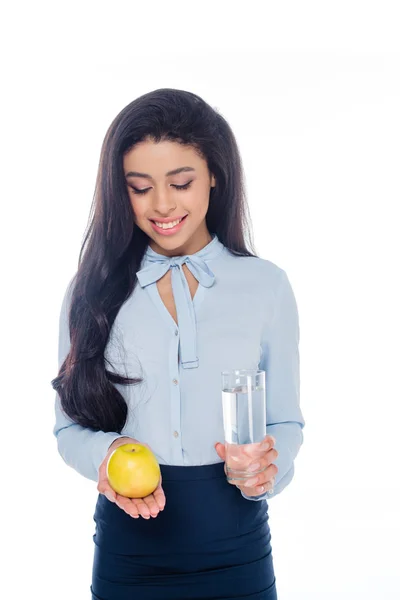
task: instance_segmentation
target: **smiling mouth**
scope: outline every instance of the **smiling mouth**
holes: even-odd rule
[[[188,215],[186,215],[179,220],[177,219],[168,223],[165,223],[159,222],[153,219],[149,220],[154,223],[157,227],[164,229],[171,229],[175,227],[181,223]],[[171,223],[175,224],[171,226]]]

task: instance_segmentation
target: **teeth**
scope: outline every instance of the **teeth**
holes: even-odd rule
[[[155,220],[155,224],[159,227],[163,229],[168,229],[173,227],[180,223],[183,218],[171,222],[169,223],[160,223],[156,221]]]

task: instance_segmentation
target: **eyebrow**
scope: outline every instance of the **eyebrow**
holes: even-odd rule
[[[170,171],[166,173],[166,177],[178,174],[182,172],[195,171],[195,169],[191,167],[187,166],[185,166]],[[148,174],[132,171],[128,172],[125,176],[126,178],[133,177],[139,177],[148,179],[153,180],[152,176]]]

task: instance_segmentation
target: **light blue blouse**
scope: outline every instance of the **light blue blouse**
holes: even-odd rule
[[[202,465],[220,462],[213,444],[224,441],[221,393],[221,371],[232,369],[261,369],[266,370],[267,433],[274,436],[279,455],[275,462],[278,469],[273,492],[254,497],[242,496],[252,500],[268,499],[281,492],[293,478],[295,458],[303,441],[304,420],[300,407],[299,340],[299,321],[296,300],[285,271],[270,261],[256,257],[240,257],[232,255],[214,233],[213,239],[199,251],[191,255],[168,257],[157,253],[148,246],[137,274],[138,282],[133,292],[120,309],[113,325],[105,354],[115,371],[131,377],[142,377],[144,382],[131,386],[116,385],[128,404],[128,419],[121,433],[89,430],[75,423],[62,412],[57,392],[55,400],[55,425],[53,430],[62,459],[84,477],[97,481],[99,465],[104,459],[111,442],[124,435],[149,443],[160,464],[181,465]],[[70,345],[68,311],[74,276],[65,293],[60,314],[58,363],[60,367],[68,353]],[[172,267],[171,281],[178,319],[177,325],[162,301],[156,283]],[[199,283],[193,301],[182,266],[185,263]]]

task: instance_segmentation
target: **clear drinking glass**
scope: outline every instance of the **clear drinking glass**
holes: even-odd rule
[[[222,372],[222,400],[226,455],[226,471],[227,479],[240,486],[247,479],[256,475],[266,469],[264,468],[252,472],[248,470],[249,465],[256,461],[262,452],[260,445],[266,435],[266,408],[265,371],[261,370],[231,370]]]

